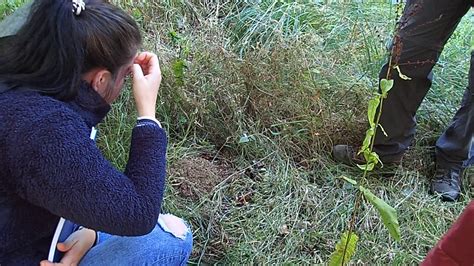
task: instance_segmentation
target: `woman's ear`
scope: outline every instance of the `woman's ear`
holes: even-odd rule
[[[93,73],[90,74],[92,74],[90,78],[90,83],[94,90],[96,90],[101,96],[105,96],[107,92],[107,91],[113,84],[113,80],[112,75],[108,70],[102,69],[104,70],[98,70]]]

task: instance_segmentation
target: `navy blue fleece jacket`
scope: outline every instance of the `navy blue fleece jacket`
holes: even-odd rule
[[[46,259],[51,240],[60,216],[86,227],[116,235],[145,235],[153,229],[159,216],[165,181],[166,152],[167,140],[164,130],[152,121],[139,122],[133,130],[128,164],[124,173],[120,172],[105,159],[93,141],[89,139],[91,127],[100,122],[106,115],[110,108],[94,90],[84,83],[76,98],[69,102],[62,102],[36,92],[11,90],[0,95],[0,265],[38,265],[41,259]]]

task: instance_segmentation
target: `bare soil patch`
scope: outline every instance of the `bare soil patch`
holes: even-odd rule
[[[221,161],[212,161],[203,157],[188,157],[179,160],[170,167],[170,174],[172,177],[172,186],[178,189],[180,196],[184,197],[188,197],[192,199],[196,199],[203,195],[206,195],[212,192],[214,188],[233,172],[232,171],[228,164]]]

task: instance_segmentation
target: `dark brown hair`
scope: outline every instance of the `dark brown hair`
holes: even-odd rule
[[[141,37],[139,29],[136,23],[130,16],[120,9],[104,1],[98,0],[84,0],[86,8],[78,17],[72,12],[73,5],[71,0],[36,0],[33,4],[28,20],[14,37],[3,47],[0,56],[0,81],[16,87],[26,87],[54,97],[61,100],[72,99],[77,93],[83,74],[94,68],[101,67],[106,68],[114,75],[132,59],[141,44]]]

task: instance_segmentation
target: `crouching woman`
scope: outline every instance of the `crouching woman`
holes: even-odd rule
[[[61,216],[81,226],[65,242],[58,244],[57,249],[64,252],[61,262],[67,265],[185,265],[192,249],[192,236],[190,230],[181,219],[171,215],[160,215],[165,184],[167,139],[165,132],[155,117],[157,95],[161,80],[161,74],[157,56],[152,53],[137,53],[142,41],[138,27],[131,17],[116,7],[102,0],[36,0],[33,4],[28,20],[14,37],[10,38],[0,46],[0,265],[49,265],[47,258],[54,233]],[[139,117],[132,133],[128,163],[124,172],[118,170],[107,161],[90,138],[91,131],[107,114],[111,103],[119,96],[125,77],[133,73],[133,93]]]

